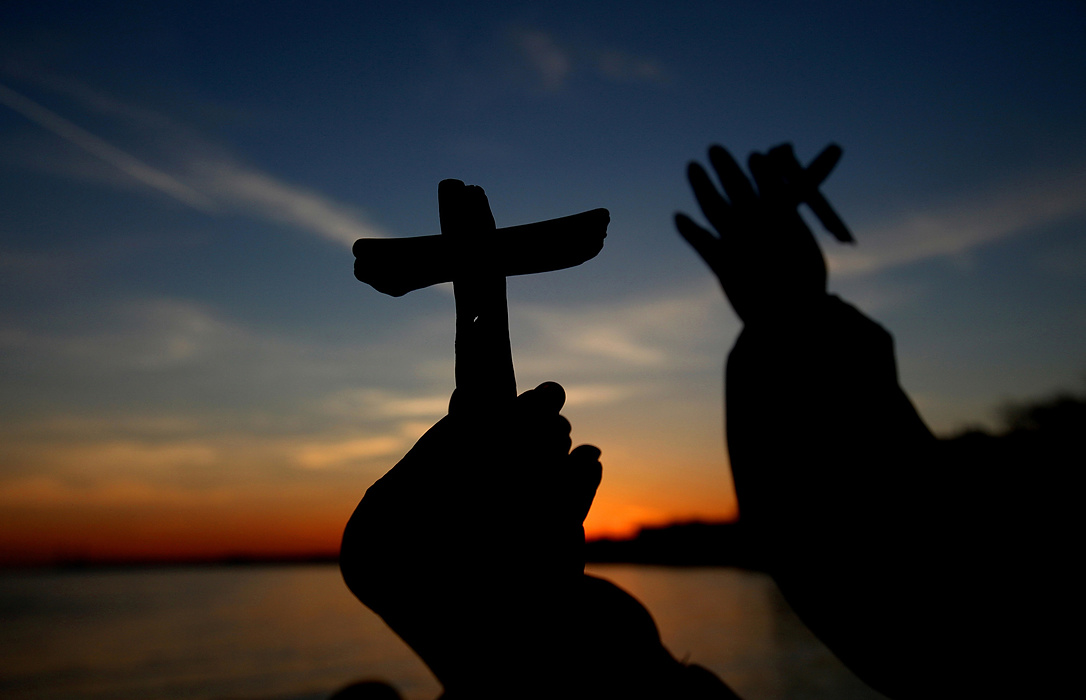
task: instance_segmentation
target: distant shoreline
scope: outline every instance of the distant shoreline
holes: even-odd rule
[[[640,529],[634,537],[626,539],[601,538],[587,541],[585,547],[586,562],[594,564],[613,563],[671,566],[713,566],[760,569],[740,525],[734,522],[708,522],[694,521]],[[333,564],[338,563],[338,552],[325,552],[290,555],[268,555],[234,554],[216,557],[141,559],[66,559],[48,562],[0,565],[0,573],[27,571],[76,572],[99,570],[228,567],[235,566],[287,566]]]
[[[714,566],[761,570],[763,565],[743,526],[736,522],[714,522],[692,521],[656,527],[642,527],[633,538],[620,540],[598,539],[586,542],[586,560],[590,563],[622,563],[669,566]]]

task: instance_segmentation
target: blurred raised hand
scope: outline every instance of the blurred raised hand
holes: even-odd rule
[[[796,317],[825,296],[827,276],[825,262],[816,240],[798,212],[798,205],[806,200],[825,225],[843,243],[852,239],[817,191],[817,186],[828,174],[842,152],[835,146],[828,147],[805,169],[800,166],[789,144],[771,149],[767,154],[753,153],[748,162],[753,184],[729,152],[717,144],[709,148],[709,161],[720,185],[719,189],[703,166],[693,161],[686,171],[696,199],[712,230],[702,227],[682,212],[675,215],[677,229],[715,273],[735,311],[746,324],[782,321]]]

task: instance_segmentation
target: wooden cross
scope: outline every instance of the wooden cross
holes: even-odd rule
[[[457,406],[494,409],[517,397],[510,345],[505,280],[506,276],[546,272],[576,266],[594,257],[602,248],[610,215],[606,209],[597,209],[566,217],[498,230],[483,189],[457,180],[443,180],[438,189],[441,235],[394,239],[360,239],[353,245],[356,278],[393,297],[437,283],[453,281],[456,319],[455,344],[455,373],[456,389],[450,412]]]

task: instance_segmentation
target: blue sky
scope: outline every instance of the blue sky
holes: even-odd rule
[[[361,492],[439,416],[452,386],[452,298],[447,288],[387,299],[352,279],[350,244],[356,237],[435,234],[437,181],[451,176],[485,187],[500,227],[607,206],[612,219],[604,252],[581,268],[509,282],[515,360],[522,390],[550,378],[567,386],[575,439],[602,447],[606,474],[594,529],[735,511],[722,450],[722,359],[739,327],[706,269],[673,231],[672,212],[698,213],[684,178],[685,164],[717,141],[741,156],[789,140],[806,161],[832,140],[846,153],[823,189],[860,243],[843,250],[824,235],[833,288],[895,333],[902,383],[937,432],[993,422],[1002,402],[1082,387],[1086,364],[1086,12],[1080,3],[547,3],[68,3],[6,2],[0,10],[0,495],[17,530],[55,552],[83,552],[79,526],[127,513],[137,523],[150,512],[178,514],[155,538],[183,538],[192,511],[223,529],[241,528],[228,510],[257,520],[325,517],[327,534],[341,525]]]

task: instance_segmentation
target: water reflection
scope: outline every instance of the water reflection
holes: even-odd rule
[[[253,567],[19,575],[0,578],[3,624],[0,628],[0,696],[7,698],[213,698],[324,697],[347,681],[366,674],[392,679],[411,698],[434,698],[440,687],[405,645],[345,589],[335,566]]]
[[[676,568],[618,565],[597,565],[589,568],[592,573],[610,579],[636,596],[652,611],[664,642],[676,657],[703,665],[716,673],[746,700],[878,700],[884,697],[857,680],[799,621],[768,576],[734,569],[712,568]]]
[[[434,699],[440,689],[426,668],[382,622],[350,596],[333,566],[135,570],[70,573],[7,574],[0,577],[0,696],[14,699],[127,698],[323,698],[342,685],[361,678],[382,678],[396,685],[408,700]],[[617,565],[591,566],[592,573],[612,580],[641,599],[654,614],[666,645],[678,656],[711,668],[748,700],[838,698],[869,700],[880,697],[857,681],[797,622],[767,577],[728,569],[678,569]]]

